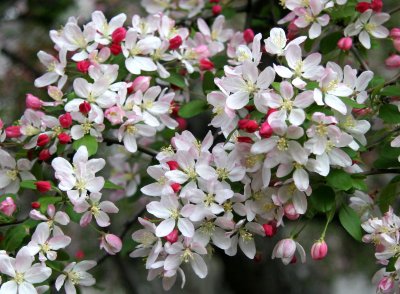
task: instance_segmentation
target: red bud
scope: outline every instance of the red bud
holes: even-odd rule
[[[60,124],[63,128],[68,129],[72,124],[72,117],[70,113],[66,113],[64,114],[59,116],[59,120]]]
[[[60,144],[67,144],[71,142],[71,138],[70,135],[69,135],[66,133],[62,133],[58,135],[58,137]]]
[[[51,190],[51,186],[50,182],[46,181],[39,181],[35,182],[35,184],[36,187],[39,192],[43,193],[47,192]]]
[[[173,231],[166,236],[164,238],[169,242],[172,244],[178,241],[179,233],[178,235],[178,231],[179,230],[175,229]]]
[[[87,73],[89,68],[91,64],[89,60],[82,60],[84,61],[80,61],[76,64],[77,70],[83,73]]]
[[[112,42],[117,44],[122,42],[125,39],[126,33],[127,32],[125,28],[121,27],[120,27],[115,30],[114,31],[111,36],[112,38]]]
[[[50,139],[48,135],[46,134],[41,134],[38,136],[37,145],[37,146],[42,147],[46,145],[50,142]]]
[[[178,35],[169,40],[169,49],[171,50],[175,50],[179,48],[182,44],[182,40],[181,36]]]
[[[91,107],[90,103],[89,103],[86,101],[85,101],[79,105],[79,109],[81,113],[85,115],[89,113],[91,109]]]

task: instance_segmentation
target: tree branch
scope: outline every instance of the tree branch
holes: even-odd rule
[[[29,218],[24,218],[26,219],[17,220],[13,222],[8,223],[4,223],[0,224],[0,227],[4,227],[9,226],[20,224],[26,221]]]
[[[392,15],[400,11],[400,6],[397,7],[389,11],[388,14]]]
[[[359,62],[361,66],[362,66],[364,70],[370,70],[369,66],[367,64],[362,58],[358,50],[354,47],[353,48],[352,46],[351,51],[355,57]]]
[[[370,175],[387,174],[400,174],[400,169],[373,169],[371,170],[359,173],[354,174],[357,175],[364,175],[368,176]]]

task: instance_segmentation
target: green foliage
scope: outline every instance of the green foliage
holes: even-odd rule
[[[90,135],[86,135],[80,139],[73,142],[73,147],[76,151],[77,150],[82,146],[86,146],[89,156],[91,156],[97,153],[98,147],[98,143],[95,137],[94,137]]]
[[[379,92],[380,95],[387,96],[400,96],[400,86],[388,86],[384,88]]]
[[[378,204],[382,213],[387,212],[389,208],[389,206],[393,204],[393,203],[396,199],[396,197],[398,194],[398,189],[400,180],[400,176],[396,176],[396,177],[392,179],[389,183],[381,192],[378,199]]]
[[[206,100],[199,99],[195,99],[187,103],[180,108],[179,112],[179,116],[183,117],[184,118],[190,118],[195,116],[207,110],[208,109],[208,105]]]
[[[399,163],[398,158],[400,155],[400,149],[391,147],[389,142],[382,142],[378,147],[378,158],[373,164],[375,168],[387,168],[396,167],[400,166],[400,161]]]
[[[360,241],[361,241],[363,234],[361,226],[361,222],[358,216],[355,211],[351,208],[346,206],[344,206],[340,209],[339,214],[339,218],[340,222],[345,229],[355,240]]]
[[[6,236],[3,242],[4,242],[4,249],[8,252],[13,252],[17,250],[22,244],[24,240],[29,234],[29,228],[28,228],[23,225],[18,225],[11,228],[7,231]]]
[[[167,78],[163,80],[171,84],[176,86],[180,88],[186,88],[186,84],[185,80],[183,76],[175,72],[170,72],[170,76]]]
[[[105,189],[118,190],[123,190],[124,188],[118,185],[117,185],[112,182],[108,180],[106,180],[103,188]]]
[[[321,39],[320,46],[320,50],[319,50],[322,54],[326,54],[329,53],[334,50],[337,49],[337,43],[342,36],[343,38],[343,33],[341,32],[334,32],[332,33],[327,35]],[[354,10],[351,12],[354,13]]]
[[[25,181],[21,181],[20,186],[21,188],[26,189],[37,190],[35,183],[38,181],[34,180],[23,180]]]
[[[379,110],[379,116],[384,122],[392,124],[396,124],[400,123],[400,113],[397,107],[397,106],[390,104],[385,104],[381,106]]]
[[[217,88],[214,82],[214,78],[215,78],[213,73],[209,71],[206,71],[203,77],[203,91],[205,95],[206,95],[212,91],[217,89]]]
[[[326,178],[328,185],[338,190],[342,191],[346,191],[352,188],[353,186],[353,181],[351,175],[346,172],[345,171],[336,169],[337,170],[331,170],[327,177]]]
[[[335,204],[335,193],[334,191],[331,187],[323,185],[325,186],[319,186],[318,188],[314,189],[309,199],[313,207],[314,208],[318,211],[324,213],[326,213],[330,211],[334,208]]]

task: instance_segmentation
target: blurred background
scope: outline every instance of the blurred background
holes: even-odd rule
[[[306,264],[292,264],[284,267],[279,260],[270,260],[273,247],[282,236],[277,235],[270,239],[266,238],[260,241],[257,247],[260,251],[255,260],[249,260],[240,253],[235,257],[227,257],[222,252],[216,251],[213,258],[208,260],[209,274],[204,281],[190,274],[191,270],[186,271],[188,274],[185,288],[181,290],[179,280],[170,293],[210,294],[253,293],[328,293],[332,294],[357,293],[364,294],[375,293],[374,287],[370,281],[374,273],[379,267],[374,264],[375,260],[372,246],[357,243],[334,221],[329,227],[326,241],[329,246],[329,255],[322,261],[313,261],[310,257]],[[35,54],[40,50],[52,52],[52,43],[48,35],[48,30],[60,28],[66,21],[69,16],[77,16],[82,23],[87,21],[94,10],[101,10],[108,18],[124,11],[128,16],[128,25],[133,14],[146,15],[138,0],[0,0],[0,116],[7,125],[20,117],[25,107],[25,94],[31,93],[40,97],[44,93],[33,86],[34,79],[42,74],[43,70]],[[163,293],[160,280],[148,282],[142,260],[132,260],[124,254],[105,259],[103,266],[94,271],[98,282],[95,289],[83,289],[81,293]],[[376,47],[371,53],[372,57],[369,61],[371,68],[384,76],[389,77],[395,74],[384,67],[383,62],[393,48],[385,45]],[[323,230],[324,220],[309,227],[299,239],[307,252]],[[70,250],[73,254],[83,249],[90,238],[85,230],[80,232],[77,226],[77,232],[81,237],[81,243]],[[277,4],[268,19],[262,21],[265,26],[264,37],[280,12]],[[242,13],[229,22],[237,29],[243,29],[246,16]],[[257,11],[264,5],[274,5],[273,1],[262,1],[255,2],[252,10]],[[85,258],[96,258],[100,251],[85,252]],[[386,7],[392,7],[400,0],[384,1]],[[368,185],[379,187],[379,181],[374,181]],[[388,27],[396,26],[396,20],[392,20]],[[198,125],[198,121],[189,123],[189,126]],[[118,226],[114,224],[114,230],[119,230]]]

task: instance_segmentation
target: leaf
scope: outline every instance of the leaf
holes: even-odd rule
[[[206,72],[205,73],[203,79],[203,91],[206,95],[207,94],[212,91],[216,89],[217,88],[214,82],[214,75],[212,72],[208,71]]]
[[[378,199],[378,204],[380,209],[382,213],[384,213],[388,211],[390,205],[392,205],[395,200],[396,200],[398,192],[398,187],[400,180],[400,176],[397,176],[391,180],[387,185],[386,187],[382,189]]]
[[[40,209],[43,213],[44,212],[47,210],[48,205],[53,204],[55,204],[61,202],[63,200],[62,197],[40,197],[38,200],[38,201],[40,204]]]
[[[20,186],[22,188],[26,189],[37,190],[35,183],[38,181],[34,180],[23,180],[25,181],[21,181]]]
[[[332,210],[332,209],[335,205],[335,193],[333,189],[331,187],[327,186],[319,186],[318,188],[314,189],[310,197],[310,201],[314,208],[320,212],[326,213]]]
[[[164,80],[180,88],[185,88],[186,86],[185,80],[183,76],[178,74],[179,73],[171,72],[170,71],[170,76]]]
[[[352,108],[363,109],[361,108],[365,108],[368,107],[364,104],[358,104],[357,102],[350,98],[346,97],[341,97],[340,99],[347,105],[351,106]]]
[[[73,142],[73,148],[76,150],[78,150],[80,146],[86,146],[89,156],[91,156],[97,153],[98,145],[96,138],[90,135],[86,135],[80,139]]]
[[[378,115],[384,122],[392,124],[396,124],[400,123],[400,113],[397,106],[390,104],[385,104],[381,106],[379,110],[379,115]]]
[[[361,226],[361,222],[359,217],[355,211],[351,208],[346,206],[344,206],[340,209],[339,214],[339,218],[340,222],[345,229],[355,240],[360,241],[361,241],[363,234]]]
[[[236,9],[232,7],[224,7],[223,11],[222,9],[222,14],[227,18],[225,19],[230,19],[234,17],[236,14]]]
[[[225,55],[219,55],[211,58],[209,59],[214,63],[214,67],[218,69],[222,69],[228,62],[228,57]]]
[[[337,44],[339,40],[343,35],[342,34],[344,33],[340,32],[336,32],[329,34],[321,39],[320,46],[320,51],[322,54],[326,54],[336,49],[337,49]],[[354,13],[354,10],[351,12]]]
[[[390,86],[383,88],[379,93],[380,95],[385,96],[400,96],[400,86]]]
[[[347,191],[353,187],[352,179],[351,175],[346,172],[342,170],[331,170],[331,171],[326,178],[327,182],[330,186],[339,190]]]
[[[29,232],[25,226],[21,225],[17,225],[19,226],[15,226],[7,231],[5,240],[4,241],[5,247],[4,249],[8,252],[12,252],[17,250],[22,244],[24,239],[28,236]]]
[[[199,99],[195,99],[182,106],[179,111],[179,115],[183,118],[190,118],[195,116],[207,110],[208,109],[208,105],[206,101],[206,100]]]
[[[118,190],[123,190],[124,188],[120,186],[115,184],[112,182],[108,180],[106,180],[106,181],[103,188],[105,189]]]

